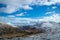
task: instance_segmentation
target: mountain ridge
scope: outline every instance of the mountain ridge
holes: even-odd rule
[[[29,35],[31,35],[39,33],[43,33],[45,31],[42,29],[38,29],[34,27],[33,28],[29,26],[26,27],[26,26],[25,25],[26,29],[25,27],[25,30],[21,30],[20,28],[22,27],[12,27],[11,25],[0,23],[0,37],[4,37],[2,38],[6,37],[4,38],[16,37],[21,37]]]

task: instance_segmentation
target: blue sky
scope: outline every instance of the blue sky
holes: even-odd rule
[[[0,17],[3,20],[4,18],[7,18],[7,20],[10,19],[12,21],[12,20],[16,20],[16,18],[19,19],[19,18],[23,20],[27,20],[30,19],[29,22],[30,20],[34,20],[35,21],[35,20],[43,20],[45,21],[48,20],[49,17],[49,21],[58,21],[59,22],[60,19],[60,0],[57,1],[57,0],[37,0],[37,1],[36,0],[9,0],[8,2],[7,0],[4,1],[2,0],[0,1]],[[20,21],[20,20],[17,20],[17,21]],[[3,18],[3,17],[5,17]],[[13,18],[11,19],[11,18]],[[56,20],[57,19],[57,20]]]
[[[14,12],[10,14],[2,12],[0,12],[0,16],[5,16],[6,17],[10,15],[14,15],[17,17],[22,17],[27,18],[25,17],[30,18],[40,18],[45,16],[50,16],[52,14],[48,14],[46,15],[46,12],[51,12],[55,11],[56,13],[60,13],[60,5],[52,5],[48,6],[44,5],[43,6],[37,5],[32,5],[34,6],[29,6],[33,8],[32,10],[28,10],[20,9],[19,10]],[[22,14],[20,13],[24,13],[25,16],[17,16],[15,15],[18,14]],[[2,6],[0,3],[0,8],[5,7],[6,7],[6,6],[2,4]],[[53,7],[56,7],[54,10]]]

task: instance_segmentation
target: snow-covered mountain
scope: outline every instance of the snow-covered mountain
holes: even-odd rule
[[[52,40],[60,40],[60,23],[54,22],[38,22],[40,23],[36,23],[36,25],[33,25],[37,28],[41,28],[45,29],[46,32],[42,34],[40,34],[41,38],[43,38],[47,40],[47,39]],[[38,36],[39,36],[39,35],[38,34]]]

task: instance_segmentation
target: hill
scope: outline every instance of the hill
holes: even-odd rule
[[[34,27],[29,26],[25,26],[26,27],[24,31],[23,29],[24,27],[23,28],[19,27],[12,27],[11,25],[0,23],[0,38],[8,38],[15,37],[19,37],[28,36],[34,34],[41,33],[45,30],[41,29],[38,29]],[[22,29],[22,30],[21,31],[21,29]]]

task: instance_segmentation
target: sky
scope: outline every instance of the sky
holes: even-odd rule
[[[45,21],[49,21],[60,22],[60,0],[0,0],[0,22],[13,23],[30,23],[32,20],[32,22]]]

